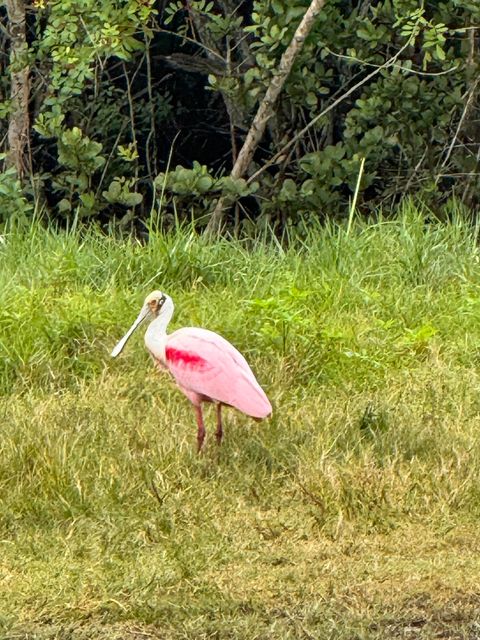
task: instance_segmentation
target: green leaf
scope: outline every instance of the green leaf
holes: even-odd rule
[[[200,193],[204,193],[208,192],[211,188],[213,184],[213,179],[209,176],[202,176],[197,180],[196,185],[197,188]]]
[[[94,210],[95,206],[95,197],[94,193],[90,192],[87,192],[80,195],[80,200],[84,206],[85,208]]]
[[[372,36],[372,29],[369,29],[365,26],[360,26],[356,31],[356,35],[360,38],[366,40],[370,40]]]
[[[442,61],[446,59],[446,55],[445,52],[442,47],[438,44],[437,43],[435,50],[437,58]]]
[[[71,205],[70,201],[64,198],[65,199],[60,200],[57,206],[60,213],[64,213],[72,211],[71,210]]]
[[[284,11],[284,7],[281,1],[279,0],[272,0],[271,5],[274,12],[278,15],[282,15]]]
[[[283,181],[282,187],[279,194],[279,199],[285,201],[290,201],[294,200],[297,196],[297,187],[295,183],[292,179],[289,178]]]
[[[124,204],[128,206],[136,206],[140,204],[142,202],[143,198],[142,194],[133,192],[130,192],[124,196],[123,203]]]

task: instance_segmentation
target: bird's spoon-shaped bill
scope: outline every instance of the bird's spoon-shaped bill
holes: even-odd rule
[[[149,314],[150,310],[148,306],[144,306],[140,312],[138,316],[130,328],[120,341],[116,344],[111,353],[111,357],[115,358],[121,353],[127,342],[133,333],[138,327],[146,318]]]

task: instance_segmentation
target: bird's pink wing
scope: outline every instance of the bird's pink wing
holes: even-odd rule
[[[182,328],[168,336],[165,351],[165,364],[181,387],[197,394],[235,407],[244,413],[253,417],[263,418],[270,414],[272,410],[269,400],[260,386],[244,357],[227,340],[215,333],[201,328]]]

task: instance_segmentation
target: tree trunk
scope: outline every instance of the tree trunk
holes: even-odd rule
[[[20,179],[25,175],[28,165],[26,152],[29,136],[29,115],[28,111],[29,95],[29,71],[27,53],[27,47],[25,23],[25,5],[24,0],[6,0],[5,3],[9,20],[10,48],[11,111],[8,130],[8,141],[7,166],[15,168]]]
[[[325,0],[312,0],[297,29],[292,40],[282,56],[279,66],[270,82],[265,95],[259,106],[246,138],[231,172],[230,176],[235,179],[241,178],[246,172],[256,149],[264,133],[268,121],[274,113],[274,106],[294,63],[295,59],[300,52],[306,39],[310,32],[316,19],[324,4]],[[221,229],[225,211],[231,204],[231,200],[221,195],[206,227],[206,233],[210,235],[218,235]]]
[[[215,67],[221,65],[223,72],[228,75],[231,71],[228,64],[228,60],[230,53],[227,47],[220,47],[219,43],[211,36],[205,26],[206,19],[194,8],[189,0],[187,0],[186,5],[188,13],[197,33],[199,40],[203,45],[207,61],[210,61],[213,66],[211,73],[216,74]],[[226,92],[220,89],[220,93],[224,102],[230,121],[231,127],[242,126],[245,116],[243,106]]]

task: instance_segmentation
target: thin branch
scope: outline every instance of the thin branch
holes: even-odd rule
[[[126,67],[125,63],[123,63],[123,67],[125,78],[127,90],[128,101],[130,117],[130,124],[132,137],[132,141],[134,145],[135,150],[138,154],[137,140],[135,127],[134,106],[131,91],[131,83],[134,80],[130,81]],[[135,186],[138,182],[138,162],[135,161]]]
[[[79,19],[84,29],[86,34],[89,39],[92,46],[94,50],[94,53],[100,66],[101,71],[103,74],[104,68],[104,63],[101,59],[100,55],[98,54],[97,47],[87,26],[82,16],[83,15],[79,15]]]
[[[438,177],[465,177],[480,176],[480,172],[460,172],[456,173],[444,173],[438,174],[437,178]]]
[[[407,193],[412,183],[415,176],[419,170],[426,156],[428,150],[428,146],[427,146],[424,151],[422,155],[418,161],[414,169],[409,177],[404,189],[405,193],[406,191]]]
[[[437,72],[424,72],[414,69],[406,67],[400,64],[392,64],[393,67],[413,74],[422,76],[433,77],[445,75],[451,73],[459,68],[459,65],[455,65],[455,66],[443,71]],[[338,58],[345,59],[356,62],[363,65],[378,68],[384,65],[378,65],[353,56],[337,53],[333,51],[327,47],[324,48],[331,55]]]
[[[120,127],[115,141],[113,145],[109,155],[105,163],[96,191],[95,197],[98,198],[100,192],[111,160],[116,150],[124,131],[127,126],[129,121],[125,119],[122,123]]]
[[[210,48],[200,41],[190,37],[183,35],[178,34],[169,30],[158,27],[152,27],[152,32],[166,34],[172,37],[176,37],[180,39],[195,45],[204,50],[210,56],[215,57],[225,63],[224,57],[217,52]]]
[[[235,164],[238,155],[237,152],[236,138],[235,127],[235,121],[232,114],[229,111],[229,121],[230,133],[231,149],[232,163]],[[226,38],[227,56],[227,75],[231,75],[231,52],[230,41],[229,37]]]
[[[469,112],[476,93],[476,89],[480,81],[480,77],[477,77],[475,81],[470,88],[469,93],[470,93],[459,121],[453,138],[450,144],[446,155],[442,163],[441,168],[445,167],[449,159],[454,148],[462,127],[465,120]],[[442,174],[438,174],[436,178],[436,184],[438,180]]]
[[[157,160],[158,156],[155,117],[155,105],[153,95],[152,81],[151,58],[150,40],[147,38],[146,53],[147,81],[150,115],[150,130],[147,137],[145,150],[146,154],[146,158],[147,170],[150,178],[152,178],[152,170],[157,174]],[[153,168],[150,154],[150,141],[153,140]]]

